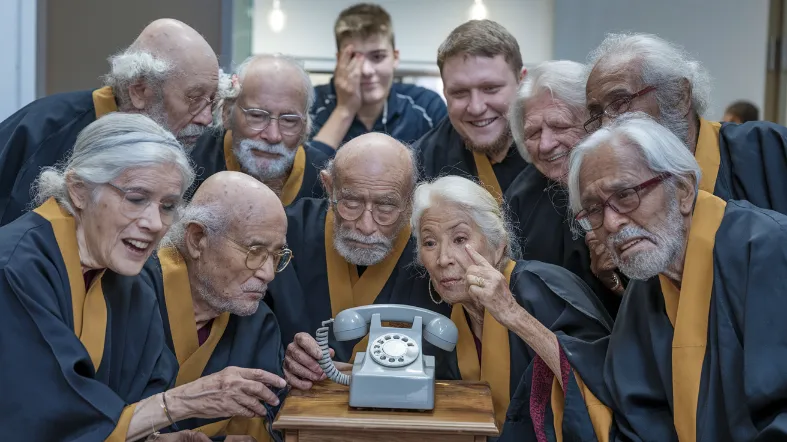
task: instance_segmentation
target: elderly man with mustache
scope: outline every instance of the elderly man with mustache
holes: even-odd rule
[[[216,114],[221,117],[222,124],[218,133],[208,133],[200,140],[192,155],[203,180],[216,172],[226,170],[243,172],[259,180],[279,195],[282,202],[286,207],[302,197],[322,198],[323,194],[317,174],[329,157],[304,143],[309,135],[311,122],[308,110],[314,101],[314,92],[308,74],[297,60],[281,55],[257,55],[249,58],[239,66],[230,86],[222,88],[222,96]],[[195,188],[201,183],[199,176]]]

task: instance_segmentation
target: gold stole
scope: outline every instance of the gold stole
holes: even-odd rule
[[[503,200],[503,192],[494,172],[492,165],[488,157],[484,154],[473,152],[474,159],[478,175],[481,185],[495,197],[500,204]]]
[[[372,305],[390,277],[398,261],[406,246],[410,236],[410,226],[404,227],[395,240],[393,248],[387,257],[379,263],[368,267],[359,278],[356,266],[347,262],[335,249],[333,244],[334,226],[334,217],[333,212],[329,207],[325,222],[325,245],[329,294],[331,303],[332,317],[345,310],[356,306]],[[358,351],[365,351],[368,343],[368,335],[354,346],[352,360]]]
[[[183,385],[202,377],[206,365],[226,329],[231,314],[225,312],[214,320],[209,337],[203,345],[199,346],[195,322],[191,291],[186,264],[179,252],[173,248],[161,248],[158,253],[162,269],[164,293],[169,325],[177,359],[180,367],[175,386]],[[251,418],[234,417],[203,426],[197,429],[210,437],[228,434],[254,435],[260,442],[269,440],[263,418]]]
[[[710,122],[701,118],[700,119],[699,135],[695,152],[695,157],[700,167],[702,174],[698,188],[713,195],[720,164],[719,139],[720,123],[716,122]]]
[[[91,283],[89,289],[85,288],[76,234],[76,223],[73,217],[58,204],[54,198],[51,198],[33,211],[39,215],[49,221],[52,228],[66,268],[71,293],[74,327],[74,332],[87,350],[94,368],[97,372],[103,356],[106,335],[107,319],[107,309],[101,282],[104,271],[97,275]],[[137,404],[132,404],[124,408],[113,431],[106,440],[110,442],[118,442],[125,441],[129,425]]]
[[[510,400],[510,353],[508,329],[496,321],[487,310],[484,314],[482,341],[482,351],[480,365],[473,336],[466,317],[464,307],[460,304],[454,304],[452,308],[451,319],[457,327],[459,332],[459,339],[456,348],[458,363],[462,380],[488,382],[491,388],[496,422],[498,429],[502,429]],[[509,261],[503,272],[509,285],[512,273],[515,266],[515,261]]]
[[[715,245],[715,236],[724,215],[726,202],[704,191],[699,191],[689,234],[683,272],[682,286],[680,292],[665,276],[659,275],[662,292],[664,297],[666,313],[674,327],[674,333],[672,345],[673,411],[675,428],[681,442],[692,442],[696,440],[696,420],[702,368],[706,351],[709,313],[714,276],[713,269],[713,252]]]
[[[284,206],[290,205],[296,198],[302,186],[303,182],[306,160],[305,150],[302,145],[297,148],[292,168],[288,177],[282,189],[280,200]],[[225,135],[223,145],[225,162],[228,171],[242,171],[233,150],[232,132],[228,130]]]
[[[97,119],[109,113],[115,112],[118,110],[114,95],[110,86],[106,86],[93,91],[92,95],[95,111],[96,120]]]
[[[598,442],[610,442],[609,436],[612,420],[612,413],[611,409],[597,399],[584,382],[578,372],[574,371],[574,376],[586,406],[590,420],[597,438]],[[563,442],[562,426],[565,403],[565,396],[556,376],[553,380],[551,395],[551,406],[553,413],[553,423],[557,442]]]

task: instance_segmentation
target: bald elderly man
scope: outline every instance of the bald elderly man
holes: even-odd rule
[[[198,32],[181,22],[170,19],[159,19],[147,26],[129,48],[109,58],[111,69],[105,77],[105,87],[96,90],[57,94],[37,100],[20,110],[0,124],[0,225],[7,224],[20,216],[29,209],[32,183],[43,167],[52,166],[65,158],[72,149],[78,133],[89,124],[104,115],[113,111],[143,113],[170,130],[187,149],[193,146],[212,120],[211,105],[218,87],[218,65],[215,53]]]
[[[324,197],[318,178],[319,171],[328,158],[323,152],[304,144],[309,134],[311,123],[308,111],[314,100],[314,93],[309,76],[297,60],[281,55],[256,55],[245,60],[237,70],[237,79],[221,102],[217,114],[222,116],[223,125],[217,133],[209,133],[202,137],[192,155],[200,174],[193,188],[198,187],[201,179],[222,170],[242,171],[264,183],[280,196],[282,203],[286,206],[303,197]]]
[[[282,375],[283,348],[276,319],[266,304],[260,302],[276,273],[288,265],[292,253],[286,247],[287,218],[278,197],[263,184],[245,174],[227,171],[214,174],[199,188],[180,220],[170,228],[156,259],[149,260],[141,274],[154,288],[158,297],[168,345],[176,355],[179,365],[176,387],[232,366],[263,370],[264,383],[268,385],[283,384]],[[249,407],[249,416],[229,419],[191,419],[177,423],[180,429],[197,429],[210,436],[251,435],[259,442],[268,440],[265,420],[272,418],[283,392],[270,387],[248,397],[249,401],[263,401],[263,406]]]
[[[294,388],[307,389],[324,376],[317,362],[321,354],[313,335],[322,322],[349,308],[363,305],[387,303],[408,304],[449,314],[448,308],[444,303],[439,306],[430,300],[427,279],[418,274],[411,264],[414,256],[414,242],[410,237],[409,219],[417,176],[412,151],[388,135],[370,132],[353,139],[338,150],[335,157],[320,174],[328,200],[305,198],[287,208],[288,222],[287,239],[295,257],[292,265],[279,275],[271,286],[270,302],[280,324],[285,342],[289,342],[285,357],[285,378]],[[365,349],[366,340],[337,342],[331,333],[329,346],[335,350],[335,361],[348,362],[359,349]]]

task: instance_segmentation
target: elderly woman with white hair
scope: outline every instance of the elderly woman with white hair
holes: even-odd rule
[[[71,156],[62,167],[44,169],[37,181],[36,193],[37,208],[0,229],[0,340],[3,374],[0,378],[0,409],[4,409],[4,436],[10,440],[48,440],[113,441],[136,440],[182,419],[203,415],[214,417],[253,413],[239,403],[251,403],[256,384],[252,373],[220,373],[166,392],[177,371],[176,361],[165,345],[162,323],[154,292],[136,276],[169,228],[178,219],[183,194],[195,177],[183,148],[173,135],[149,118],[138,114],[113,113],[95,121],[79,134]]]
[[[517,250],[510,226],[497,200],[477,183],[462,177],[448,176],[417,186],[411,223],[417,242],[418,262],[428,270],[430,290],[434,302],[452,305],[451,318],[459,329],[459,341],[455,352],[447,356],[438,355],[438,378],[487,381],[491,385],[497,426],[502,430],[501,440],[533,440],[532,425],[517,416],[528,414],[530,403],[527,390],[520,383],[526,373],[549,371],[536,357],[539,352],[551,350],[546,348],[531,349],[525,337],[534,334],[562,333],[588,340],[601,339],[610,332],[611,321],[596,297],[578,277],[563,268],[535,261],[517,260]]]

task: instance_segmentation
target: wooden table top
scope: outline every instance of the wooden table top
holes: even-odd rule
[[[308,391],[292,390],[286,399],[273,425],[273,429],[322,429],[331,430],[346,429],[370,431],[409,431],[431,433],[471,434],[485,436],[495,436],[499,434],[495,424],[491,391],[487,383],[462,381],[437,381],[435,385],[435,409],[430,411],[382,410],[355,409],[349,407],[349,387],[327,380],[316,384]]]

